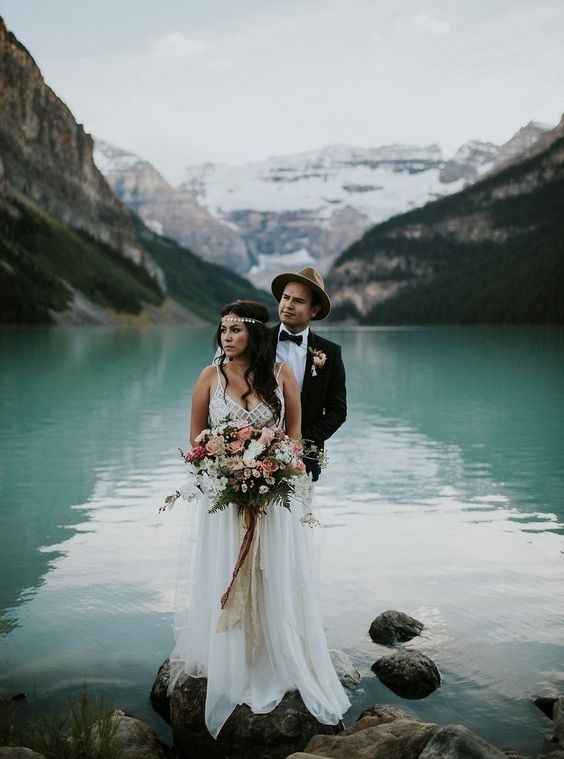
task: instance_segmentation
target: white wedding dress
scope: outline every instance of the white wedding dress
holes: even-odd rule
[[[310,498],[293,497],[291,512],[280,506],[271,507],[266,515],[258,519],[250,551],[242,566],[225,609],[220,608],[220,599],[230,581],[238,556],[245,527],[235,505],[213,514],[208,513],[210,502],[206,495],[187,504],[188,515],[179,543],[174,632],[175,644],[170,656],[170,677],[168,691],[170,695],[178,678],[185,673],[198,677],[207,677],[205,720],[209,732],[215,739],[237,704],[247,704],[254,713],[267,713],[274,709],[287,691],[298,690],[307,708],[323,724],[336,724],[351,705],[338,678],[331,660],[318,606],[315,562],[312,544],[314,530],[301,520],[309,510]],[[238,426],[276,427],[271,408],[262,402],[248,411],[224,392],[220,369],[210,402],[208,426],[215,426],[227,417]],[[277,392],[281,400],[284,420],[284,398],[279,386]]]

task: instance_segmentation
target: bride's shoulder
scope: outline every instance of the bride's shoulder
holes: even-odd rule
[[[205,383],[210,383],[216,377],[217,373],[217,369],[216,365],[212,364],[207,366],[202,369],[198,378],[196,382]]]
[[[291,367],[285,362],[276,362],[275,367],[275,374],[276,378],[280,384],[284,385],[286,382],[295,380],[295,376]]]

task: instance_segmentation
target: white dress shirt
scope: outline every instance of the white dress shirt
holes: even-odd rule
[[[303,338],[300,346],[289,340],[283,341],[278,340],[276,355],[276,360],[286,362],[292,369],[301,390],[303,383],[306,363],[309,331],[309,326],[299,333],[293,333],[282,324],[279,329],[278,338],[282,330],[286,331],[292,334],[301,335]]]

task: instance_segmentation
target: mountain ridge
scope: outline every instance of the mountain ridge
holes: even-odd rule
[[[328,277],[328,286],[336,304],[335,315],[368,323],[449,323],[453,322],[562,323],[564,319],[562,288],[564,277],[564,117],[552,133],[552,141],[543,151],[520,159],[496,172],[487,175],[461,191],[390,219],[374,227],[338,257]]]

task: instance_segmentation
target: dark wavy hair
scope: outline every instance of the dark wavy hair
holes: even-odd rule
[[[249,317],[257,320],[257,322],[243,322],[248,331],[249,340],[247,349],[249,364],[244,376],[248,388],[242,397],[243,401],[254,390],[260,399],[270,407],[278,422],[282,411],[281,401],[276,392],[277,384],[274,372],[275,352],[273,347],[271,335],[267,327],[269,316],[267,308],[260,303],[250,300],[238,300],[224,306],[221,310],[221,318],[231,313],[241,317]],[[221,322],[216,333],[216,342],[221,352],[216,360],[220,370],[225,379],[224,398],[229,381],[224,369],[227,359],[221,344]]]

